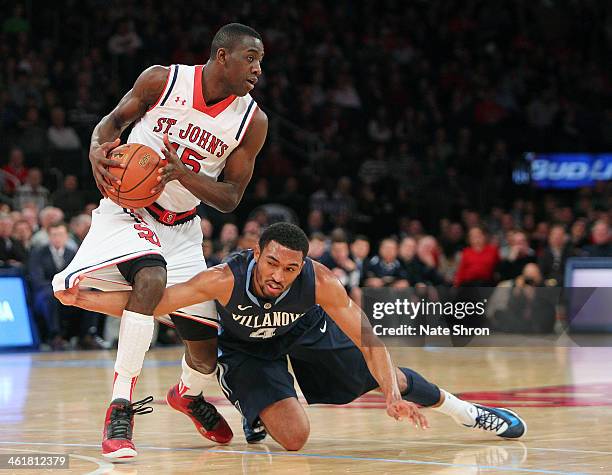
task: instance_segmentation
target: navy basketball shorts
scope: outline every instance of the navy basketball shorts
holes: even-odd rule
[[[226,396],[248,421],[252,426],[263,409],[276,402],[288,398],[297,397],[293,378],[288,368],[288,357],[291,363],[295,377],[308,404],[346,404],[379,386],[371,374],[361,352],[326,313],[317,306],[315,311],[320,314],[320,319],[286,349],[286,353],[276,358],[267,359],[257,357],[247,351],[249,343],[245,343],[244,351],[224,347],[222,339],[219,340],[219,383]]]

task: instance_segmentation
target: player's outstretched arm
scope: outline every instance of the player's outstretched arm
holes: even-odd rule
[[[398,384],[394,365],[386,348],[380,339],[373,333],[372,328],[366,316],[359,306],[351,300],[343,286],[332,272],[324,266],[314,262],[316,278],[316,301],[337,324],[344,333],[352,340],[362,353],[370,371],[378,383],[386,398],[388,415],[397,419],[406,417],[418,426],[423,427],[428,427],[426,418],[418,411],[416,405],[402,399]]]
[[[211,300],[218,300],[223,304],[229,301],[233,287],[233,275],[226,263],[201,272],[185,283],[178,284],[167,288],[164,293],[162,299],[154,311],[155,316],[164,315],[184,307]],[[70,305],[114,316],[120,317],[128,301],[130,293],[129,291],[108,292],[102,292],[79,290],[77,286],[65,291],[55,292],[55,296],[65,305]]]
[[[160,169],[160,182],[151,192],[160,191],[169,181],[177,180],[195,196],[203,202],[223,212],[231,212],[237,207],[252,176],[256,157],[263,145],[267,134],[268,120],[264,112],[258,109],[255,113],[242,142],[230,155],[226,161],[223,172],[223,181],[218,181],[205,175],[193,173],[180,161],[175,149],[171,146],[167,135],[163,136],[165,147],[162,151],[167,161],[167,165]]]
[[[119,145],[119,138],[122,132],[132,123],[144,115],[150,106],[155,104],[164,89],[170,68],[159,66],[152,66],[141,73],[131,90],[123,97],[115,108],[98,123],[92,134],[89,156],[95,180],[98,187],[103,196],[108,197],[107,190],[112,189],[112,182],[118,182],[117,178],[107,171],[105,167],[117,167],[118,163],[107,158],[110,151]]]

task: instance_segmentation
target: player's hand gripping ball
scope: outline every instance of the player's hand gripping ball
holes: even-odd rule
[[[110,152],[108,158],[125,164],[125,168],[111,167],[106,169],[118,179],[107,192],[109,198],[121,206],[130,209],[140,208],[151,205],[161,194],[163,187],[152,193],[154,186],[158,184],[158,170],[165,165],[165,161],[152,148],[141,144],[131,143],[117,147]]]

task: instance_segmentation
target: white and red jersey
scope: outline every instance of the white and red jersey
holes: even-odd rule
[[[169,139],[177,149],[178,156],[193,172],[203,174],[216,179],[223,170],[226,159],[242,140],[257,109],[257,104],[249,94],[242,97],[231,96],[211,106],[206,105],[202,92],[202,79],[203,65],[171,65],[164,90],[155,105],[151,107],[141,119],[135,123],[127,142],[145,144],[161,154],[164,133],[168,133]],[[200,200],[175,180],[168,183],[156,202],[165,209],[180,212],[190,210],[199,204]]]

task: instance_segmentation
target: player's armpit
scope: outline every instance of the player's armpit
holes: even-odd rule
[[[223,181],[217,181],[202,174],[188,173],[179,178],[180,183],[200,200],[222,212],[231,212],[237,207],[252,176],[256,157],[263,145],[267,134],[268,120],[264,112],[258,109],[254,116],[242,142],[227,158],[223,171]]]

